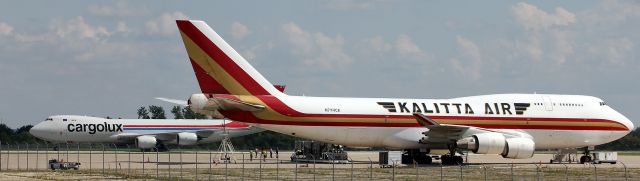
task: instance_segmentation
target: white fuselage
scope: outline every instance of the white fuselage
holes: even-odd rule
[[[130,142],[133,136],[149,135],[160,136],[171,133],[178,133],[183,132],[194,133],[198,131],[211,131],[214,133],[198,141],[198,143],[207,143],[221,141],[223,138],[224,128],[228,132],[230,137],[236,137],[256,133],[262,131],[262,129],[246,125],[242,126],[238,126],[224,127],[225,124],[229,125],[231,121],[219,120],[199,120],[177,119],[108,119],[95,117],[81,116],[52,116],[31,128],[30,133],[38,138],[55,143],[109,143]]]
[[[371,98],[340,98],[318,97],[284,96],[280,97],[282,101],[296,111],[307,114],[362,115],[383,115],[387,116],[410,115],[414,112],[420,112],[448,124],[466,125],[506,132],[514,131],[528,134],[535,142],[535,149],[572,148],[597,145],[607,143],[625,136],[633,129],[633,124],[625,117],[608,106],[600,99],[588,96],[531,94],[501,94],[448,99],[393,99]],[[359,147],[422,148],[426,146],[418,142],[427,128],[416,126],[409,127],[392,125],[394,120],[389,119],[388,126],[381,125],[373,126],[323,125],[269,124],[259,123],[254,125],[262,128],[300,137],[350,146]],[[383,107],[379,102],[392,103],[395,113]],[[516,110],[515,103],[525,103],[530,104],[524,109]],[[475,119],[466,119],[473,116]]]

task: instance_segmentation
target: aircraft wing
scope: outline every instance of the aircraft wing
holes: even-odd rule
[[[423,114],[419,113],[412,114],[415,116],[418,123],[423,126],[429,129],[429,130],[423,133],[426,137],[419,141],[422,143],[447,143],[454,142],[462,138],[467,131],[472,127],[459,125],[441,124]]]
[[[422,133],[426,136],[420,140],[420,143],[431,144],[443,144],[452,143],[475,134],[493,132],[502,134],[507,137],[522,137],[531,138],[531,135],[521,131],[517,130],[498,130],[488,129],[471,126],[458,125],[446,124],[441,124],[425,115],[420,113],[414,113],[415,118],[419,124],[429,129],[429,130]]]
[[[183,133],[181,132],[167,132],[163,133],[149,134],[127,133],[120,133],[122,134],[115,135],[119,141],[132,141],[138,137],[141,136],[154,136],[157,140],[164,141],[170,141],[175,140],[178,133]],[[206,130],[201,130],[193,132],[194,133],[200,138],[205,138],[210,136],[214,134],[214,133],[219,130],[210,129]]]

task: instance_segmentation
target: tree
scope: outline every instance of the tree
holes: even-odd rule
[[[34,143],[43,142],[29,133],[30,129],[34,126],[30,125],[26,125],[19,128],[15,131],[14,139],[16,142],[17,143]]]
[[[174,106],[171,111],[174,115],[174,119],[184,119],[183,113],[182,112],[182,108],[179,106]]]
[[[638,150],[640,147],[640,129],[636,129],[631,132],[625,136],[620,139],[617,140],[606,144],[600,145],[597,146],[597,150]]]
[[[150,106],[149,107],[149,111],[151,114],[151,119],[166,119],[165,112],[163,108],[159,106],[152,105]]]
[[[2,144],[20,144],[27,143],[31,144],[32,143],[40,143],[45,142],[35,137],[29,133],[29,130],[34,126],[30,125],[23,126],[15,130],[14,130],[10,128],[4,124],[0,124],[0,141],[2,141]]]
[[[190,107],[187,106],[182,109],[182,112],[184,119],[207,119],[209,118],[205,115],[193,112],[190,108]]]
[[[138,118],[139,119],[150,119],[147,109],[145,107],[141,107],[137,110]]]
[[[0,141],[2,141],[2,144],[12,143],[10,142],[13,140],[14,130],[10,128],[4,124],[0,124]]]

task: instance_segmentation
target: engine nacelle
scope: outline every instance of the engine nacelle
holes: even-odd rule
[[[219,108],[217,104],[209,104],[209,100],[205,94],[192,94],[188,101],[189,108],[193,111],[193,112],[210,116],[213,118],[224,118],[224,116],[220,114],[218,110]]]
[[[532,139],[528,138],[508,138],[510,139],[506,139],[506,143],[502,156],[505,158],[519,159],[530,158],[533,156],[535,148],[535,143]]]
[[[198,138],[196,134],[194,133],[190,133],[184,132],[182,133],[178,133],[177,136],[176,140],[178,145],[193,145],[197,144]]]
[[[481,133],[472,136],[472,139],[469,140],[468,147],[473,153],[482,154],[502,154],[505,147],[505,138],[503,134],[499,133]]]
[[[153,148],[156,146],[157,142],[156,138],[152,136],[138,136],[136,139],[136,145],[138,148],[145,149]]]
[[[206,96],[206,95],[199,93],[201,94],[192,94],[188,101],[188,105],[189,105],[192,111],[197,112],[204,109],[207,104],[208,99]]]

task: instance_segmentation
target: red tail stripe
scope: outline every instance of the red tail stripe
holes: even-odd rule
[[[267,91],[249,75],[240,67],[217,46],[196,27],[189,21],[185,20],[177,20],[177,24],[179,29],[184,33],[199,47],[206,53],[229,74],[248,91],[253,95],[269,95],[269,92]]]
[[[229,93],[221,84],[208,74],[207,75],[206,71],[202,68],[190,57],[190,60],[193,68],[200,87],[202,93],[209,94],[229,94]]]

